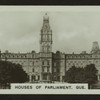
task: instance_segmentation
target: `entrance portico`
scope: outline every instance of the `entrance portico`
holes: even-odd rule
[[[29,82],[31,83],[36,81],[40,81],[40,75],[39,74],[33,75],[35,74],[30,74],[29,77]]]

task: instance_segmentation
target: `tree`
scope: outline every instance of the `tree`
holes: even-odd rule
[[[77,68],[76,72],[75,73],[75,83],[84,83],[85,82],[85,78],[84,69],[82,68]]]
[[[4,61],[0,61],[0,82],[1,84],[14,83],[22,83],[28,81],[28,76],[22,68],[22,66],[18,64],[15,64],[10,62]]]
[[[74,66],[73,66],[67,71],[65,77],[65,81],[71,83],[88,83],[89,85],[89,89],[91,85],[97,82],[97,70],[94,64],[90,64],[90,65],[85,66],[87,67],[82,68],[78,68]]]
[[[76,68],[77,69],[75,66],[72,66],[66,73],[65,77],[65,81],[69,82],[70,83],[74,83],[75,81]]]
[[[97,72],[98,72],[94,64],[89,64],[91,65],[87,65],[84,69],[85,77],[85,82],[89,84],[89,89],[91,85],[97,82]]]
[[[65,77],[65,81],[69,82],[70,83],[79,83],[83,82],[84,78],[84,71],[83,70],[85,69],[81,68],[77,68],[74,66],[72,66],[66,73]]]

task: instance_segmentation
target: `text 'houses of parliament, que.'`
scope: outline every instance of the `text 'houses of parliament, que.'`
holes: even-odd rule
[[[37,53],[34,51],[33,51],[29,53],[11,53],[7,51],[3,53],[2,51],[1,54],[1,60],[4,60],[12,62],[12,63],[21,64],[25,72],[28,74],[29,78],[29,82],[40,81],[60,81],[60,82],[64,81],[65,73],[66,71],[74,65],[77,67],[84,67],[89,64],[95,64],[95,65],[98,70],[98,79],[100,79],[99,75],[100,71],[100,50],[98,44],[98,42],[93,42],[93,46],[91,51],[89,52],[91,53],[86,53],[84,50],[82,53],[78,54],[73,54],[75,53],[70,54],[60,53],[62,52],[58,51],[55,53],[52,52],[52,46],[53,42],[52,37],[52,31],[49,24],[49,18],[47,14],[48,13],[46,13],[43,18],[43,24],[42,28],[40,32],[41,32],[40,37],[40,51],[41,52]]]

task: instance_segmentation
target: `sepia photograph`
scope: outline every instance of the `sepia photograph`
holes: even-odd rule
[[[19,84],[15,88],[23,89],[32,89],[32,86],[36,86],[36,89],[40,89],[41,87],[35,85],[41,84],[45,85],[45,89],[53,89],[53,91],[63,89],[71,90],[75,84],[76,89],[85,89],[85,85],[87,85],[86,91],[91,89],[95,90],[100,89],[100,32],[100,6],[95,7],[83,6],[84,7],[76,6],[58,7],[40,6],[36,7],[32,6],[0,6],[0,90],[14,90],[10,87],[14,87],[10,84]],[[23,83],[22,87],[17,87]],[[79,83],[83,86],[78,86]]]

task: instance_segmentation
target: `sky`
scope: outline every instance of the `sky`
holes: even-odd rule
[[[97,40],[100,45],[100,7],[55,7],[37,7],[29,6],[31,7],[25,6],[22,7],[18,6],[11,6],[13,7],[7,6],[0,6],[0,46],[1,52],[5,52],[3,51],[7,50],[10,52],[31,52],[32,50],[36,50],[34,51],[38,52],[40,51],[40,46],[39,42],[40,38],[40,31],[42,27],[43,23],[43,17],[45,13],[48,13],[50,24],[51,30],[52,28],[53,40],[52,51],[55,52],[58,50],[65,53],[72,53],[72,52],[76,53],[80,53],[83,51],[87,51],[88,53],[90,52],[92,48],[92,43]]]

